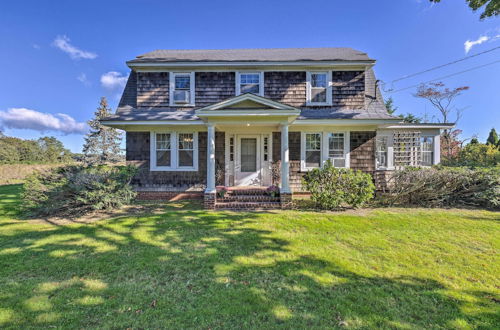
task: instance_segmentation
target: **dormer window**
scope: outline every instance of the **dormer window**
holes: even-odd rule
[[[242,94],[249,93],[262,96],[264,95],[263,78],[263,72],[236,72],[236,94],[237,96]]]
[[[332,79],[331,72],[307,72],[307,105],[332,105],[332,96],[331,81]]]
[[[170,105],[178,107],[181,106],[195,106],[195,99],[194,88],[195,84],[194,79],[194,72],[179,73],[173,72],[170,75]]]

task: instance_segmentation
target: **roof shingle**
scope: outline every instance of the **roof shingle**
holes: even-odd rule
[[[259,49],[232,49],[210,50],[157,50],[140,55],[135,58],[127,63],[155,62],[252,62],[299,61],[373,61],[366,53],[350,48],[332,48],[281,48]]]

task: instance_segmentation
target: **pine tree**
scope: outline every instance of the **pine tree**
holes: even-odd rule
[[[386,108],[388,113],[392,115],[393,113],[394,115],[395,111],[399,108],[394,105],[394,101],[392,97],[390,97],[386,100],[385,105]]]
[[[497,133],[495,129],[496,128],[492,128],[487,139],[486,144],[491,145],[492,145],[496,146],[499,142],[499,138]]]
[[[479,144],[479,143],[478,139],[474,137],[474,138],[471,139],[470,144]]]
[[[102,119],[111,115],[111,110],[108,105],[107,101],[105,97],[101,97],[99,106],[94,114],[94,118],[88,122],[90,129],[86,136],[83,148],[84,157],[83,158],[84,163],[92,165],[97,164],[102,164],[110,162],[117,162],[122,159],[120,145],[122,139],[121,132],[114,128],[103,126],[100,121]]]

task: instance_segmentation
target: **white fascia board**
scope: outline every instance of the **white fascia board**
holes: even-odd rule
[[[178,120],[180,121],[101,121],[102,124],[106,126],[127,126],[146,125],[150,126],[167,125],[204,125],[204,122],[200,120],[196,120],[184,121]]]
[[[407,125],[396,124],[392,125],[386,125],[379,127],[382,129],[446,129],[455,127],[455,124],[439,124],[435,125],[431,124],[417,124]]]
[[[296,126],[300,126],[304,125],[305,126],[312,125],[310,126],[325,125],[341,126],[346,125],[350,126],[363,125],[380,125],[385,124],[394,123],[394,120],[388,119],[320,119],[308,120],[304,119],[302,120],[296,120],[292,125]]]
[[[257,110],[249,110],[244,109],[240,110],[200,110],[196,111],[196,115],[201,118],[206,117],[236,117],[249,116],[253,117],[260,116],[265,117],[288,116],[294,116],[296,117],[301,114],[299,110],[279,110],[275,109]]]

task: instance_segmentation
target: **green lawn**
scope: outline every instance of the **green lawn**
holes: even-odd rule
[[[161,212],[102,220],[91,224],[57,225],[18,219],[20,186],[0,186],[0,328],[54,327],[59,328],[199,328],[206,329],[229,328],[374,328],[493,328],[500,325],[500,259],[498,255],[500,244],[500,213],[472,210],[386,209],[345,213],[282,212],[254,213],[205,212],[196,205],[184,203],[168,203]]]

